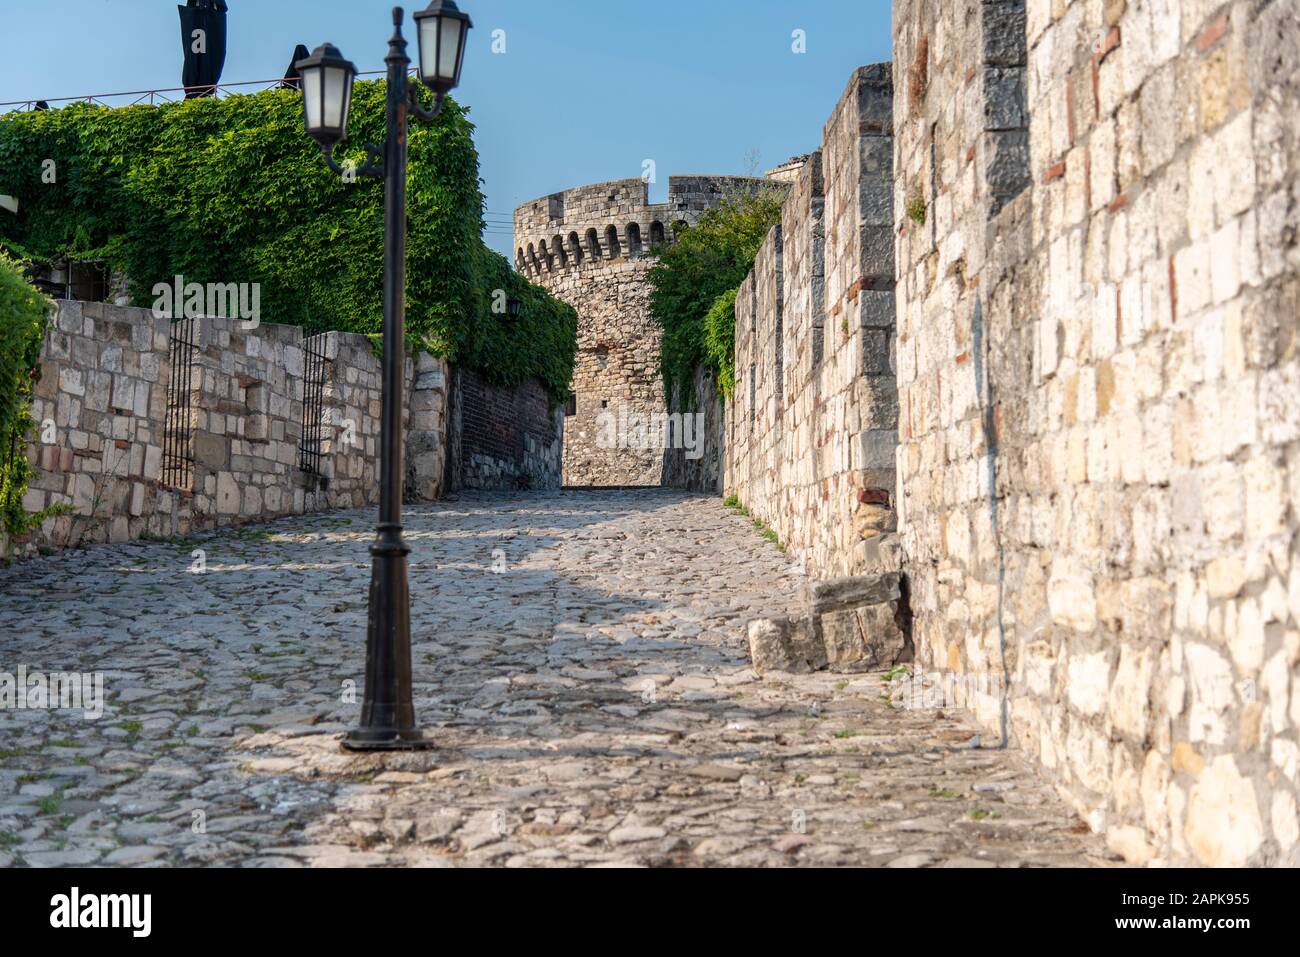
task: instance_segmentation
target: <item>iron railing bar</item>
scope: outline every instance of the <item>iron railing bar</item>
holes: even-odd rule
[[[42,98],[12,101],[0,101],[0,109],[7,107],[24,108],[30,109],[37,103],[85,102],[92,103],[102,99],[132,96],[140,96],[214,89],[214,84],[199,84],[197,85],[146,89],[64,97]],[[277,86],[285,82],[284,76],[272,79],[238,81],[216,84],[215,89],[233,95],[230,88],[269,84]],[[386,70],[360,71],[357,76],[361,77],[385,74]],[[410,75],[416,75],[417,71],[412,67]]]

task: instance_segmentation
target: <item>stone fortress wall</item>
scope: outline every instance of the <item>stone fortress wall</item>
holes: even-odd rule
[[[1300,2],[1193,0],[899,0],[894,7],[894,64],[857,70],[737,299],[736,396],[726,409],[726,488],[773,528],[815,579],[903,571],[917,671],[953,677],[957,697],[1001,740],[1033,754],[1108,845],[1133,863],[1300,864],[1300,265]],[[892,79],[892,122],[881,116]]]
[[[919,668],[1004,675],[1008,693],[965,702],[989,725],[1035,756],[1110,846],[1135,863],[1300,864],[1300,746],[1300,242],[1300,5],[1294,0],[1004,0],[948,4],[898,0],[894,14],[898,325],[900,528]],[[900,214],[925,205],[923,224]]]
[[[596,425],[601,412],[665,413],[667,409],[659,366],[659,329],[649,314],[646,274],[657,258],[655,248],[672,241],[675,223],[691,224],[728,194],[752,190],[769,180],[736,176],[671,176],[666,203],[649,204],[647,183],[639,178],[598,183],[555,193],[518,206],[514,214],[517,270],[578,311],[578,347],[573,382],[574,400],[564,425],[563,462],[565,485],[660,485],[665,478],[665,456],[662,448],[602,448]]]
[[[735,391],[725,410],[725,489],[774,530],[790,551],[817,578],[896,570],[894,450],[897,442],[897,392],[892,360],[894,317],[892,79],[888,63],[857,69],[825,125],[822,146],[798,170],[778,224],[770,233],[736,299]]]
[[[23,504],[32,514],[58,504],[66,508],[20,542],[0,542],[0,554],[26,554],[87,543],[185,535],[193,531],[328,508],[355,507],[377,503],[382,368],[368,337],[332,331],[305,339],[301,327],[262,323],[248,329],[240,320],[211,317],[170,321],[142,308],[59,300],[41,354],[41,372],[30,411],[36,423],[25,452],[36,470]],[[449,488],[556,487],[560,482],[558,423],[535,380],[511,391],[484,386],[473,372],[449,369],[446,361],[424,352],[406,362],[406,497],[419,501],[435,500]],[[476,396],[487,394],[513,413],[490,420],[459,410],[478,407]]]

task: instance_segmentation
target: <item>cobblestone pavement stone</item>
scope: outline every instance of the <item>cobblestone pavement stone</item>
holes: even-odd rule
[[[959,713],[898,708],[890,700],[884,675],[755,675],[747,666],[744,623],[751,617],[792,612],[802,599],[802,576],[779,551],[715,499],[657,490],[469,495],[409,511],[416,708],[441,745],[435,752],[351,756],[338,750],[338,735],[356,720],[360,704],[345,699],[345,682],[362,683],[371,512],[316,514],[184,541],[102,546],[0,569],[0,672],[103,672],[107,704],[98,721],[71,710],[0,710],[0,866],[77,864],[286,866],[315,865],[1073,865],[1110,862],[1098,842],[1014,752],[970,746],[976,730]]]

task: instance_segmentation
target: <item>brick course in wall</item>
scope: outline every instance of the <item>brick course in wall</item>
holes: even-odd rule
[[[479,489],[543,489],[560,487],[562,445],[565,421],[562,407],[553,405],[540,381],[534,379],[513,390],[491,385],[473,370],[456,370],[453,416],[459,441],[454,451],[457,479],[452,487]]]

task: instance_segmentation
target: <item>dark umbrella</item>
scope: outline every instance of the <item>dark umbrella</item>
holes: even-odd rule
[[[187,88],[186,98],[213,95],[223,69],[226,50],[226,24],[227,0],[188,0],[187,5],[178,8],[181,24],[181,35],[184,58],[182,84]],[[196,52],[196,46],[200,47],[202,52]],[[201,37],[196,35],[196,31],[201,31]]]
[[[298,43],[282,80],[278,86],[282,89],[300,89],[300,75],[295,64],[300,60],[307,59],[310,55],[308,48],[302,44]]]

